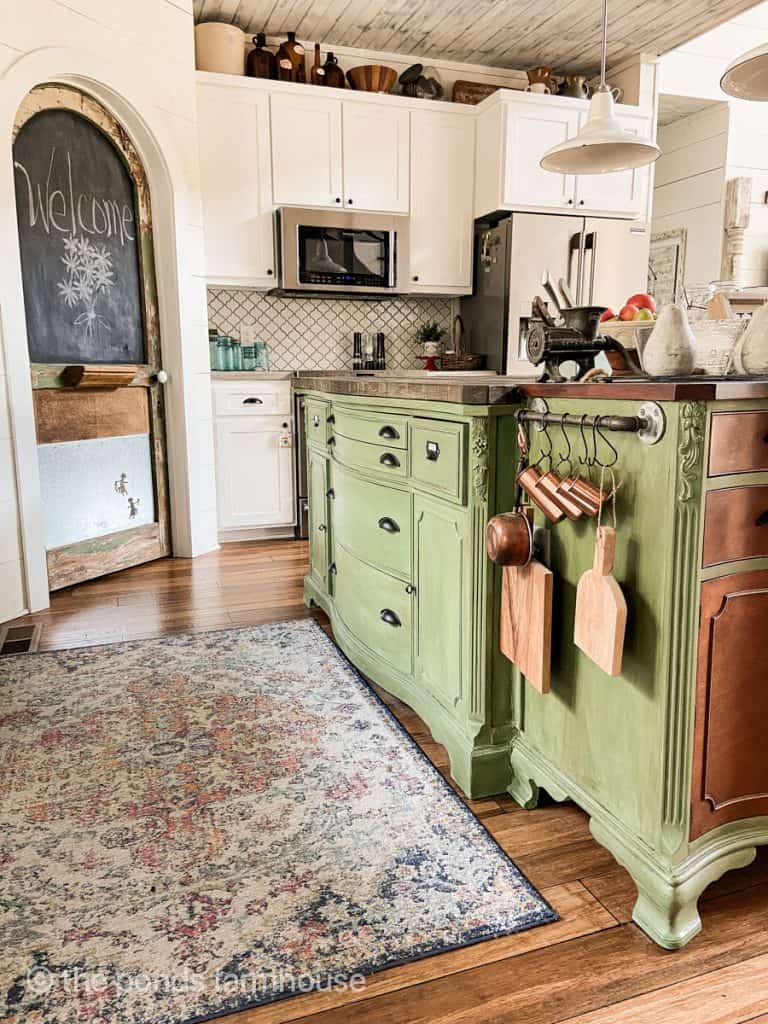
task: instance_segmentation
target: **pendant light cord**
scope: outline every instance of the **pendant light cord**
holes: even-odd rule
[[[602,46],[601,75],[600,86],[603,87],[606,85],[606,71],[607,49],[608,12],[608,0],[604,0],[603,7],[603,31]]]

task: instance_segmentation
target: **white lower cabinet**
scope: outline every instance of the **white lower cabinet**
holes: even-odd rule
[[[295,483],[292,421],[290,413],[290,382],[277,382],[285,392],[278,403],[285,411],[263,413],[251,411],[257,407],[247,403],[248,396],[241,398],[242,382],[215,382],[214,387],[214,410],[231,410],[215,416],[214,430],[219,539],[226,540],[228,531],[257,531],[263,528],[289,527],[295,523]],[[266,385],[261,385],[258,393],[264,396]]]

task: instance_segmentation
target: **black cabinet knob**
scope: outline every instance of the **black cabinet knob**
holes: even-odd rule
[[[335,199],[335,203],[338,204],[342,203],[341,202],[341,198],[340,197],[336,197]]]
[[[405,588],[406,594],[411,595],[416,594],[416,587],[411,584],[407,584]]]
[[[329,567],[329,570],[328,570],[330,574],[335,576],[337,573],[337,567],[335,562],[332,562]]]
[[[267,274],[268,276],[272,276],[273,274],[273,270],[271,269],[267,269]]]
[[[318,528],[319,532],[326,532],[328,527],[324,524],[319,524]]]
[[[398,467],[401,465],[399,459],[390,452],[386,452],[381,455],[379,460],[380,464],[390,467]]]
[[[418,282],[419,281],[419,277],[418,275],[414,275],[412,279],[414,282]]]
[[[579,201],[579,205],[582,206],[586,205],[585,204],[585,200],[583,199]]]
[[[378,520],[378,527],[384,531],[390,533],[400,533],[400,528],[397,522],[390,517],[385,516]]]
[[[351,198],[347,200],[347,204],[349,205],[353,205],[353,201]]]
[[[574,201],[571,197],[567,200],[567,204],[569,205],[573,205]]]
[[[335,491],[332,487],[326,493],[326,497],[330,499],[335,499]]]
[[[400,627],[402,624],[400,619],[394,611],[385,608],[380,611],[380,620],[393,627]]]
[[[379,437],[390,439],[400,439],[400,434],[394,427],[387,425],[381,427],[378,433]]]

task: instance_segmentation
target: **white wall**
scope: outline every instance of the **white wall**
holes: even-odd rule
[[[723,210],[728,142],[729,108],[722,102],[658,130],[658,143],[663,153],[655,165],[652,234],[683,228],[687,229],[685,280],[693,285],[719,279],[723,232]]]
[[[171,506],[174,554],[192,556],[217,546],[202,224],[198,177],[191,0],[6,0],[0,25],[0,203],[0,316],[2,320],[2,349],[0,353],[0,621],[47,604],[47,584],[41,526],[40,497],[13,190],[11,133],[14,117],[23,96],[35,85],[47,81],[64,81],[89,91],[104,103],[126,127],[144,160],[151,188],[163,358],[170,377],[166,388]],[[4,409],[6,384],[10,411]]]

